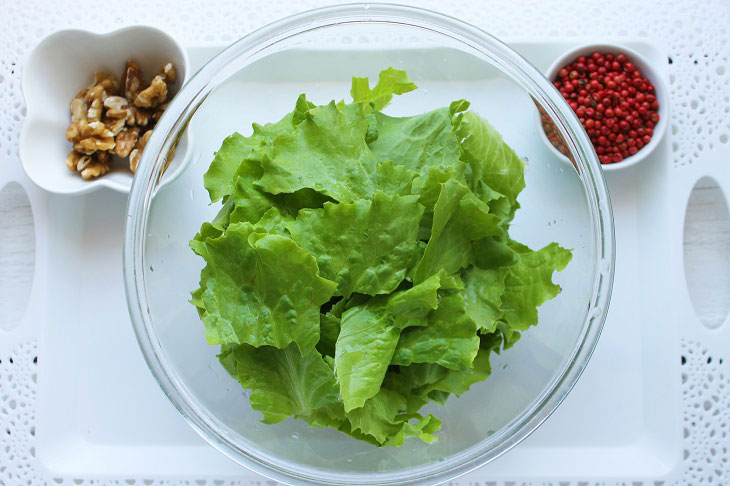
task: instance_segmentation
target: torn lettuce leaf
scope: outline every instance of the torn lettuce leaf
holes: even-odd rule
[[[282,133],[293,130],[292,112],[276,122],[262,125],[253,124],[253,135],[245,137],[239,133],[235,133],[225,139],[221,147],[216,153],[214,159],[204,177],[204,186],[208,190],[212,203],[232,193],[237,178],[236,175],[242,162],[246,160],[259,161],[267,154],[276,136]]]
[[[326,105],[310,108],[293,131],[280,133],[275,139],[268,157],[263,158],[261,164],[264,173],[255,183],[256,187],[270,194],[292,193],[305,188],[312,189],[339,202],[351,203],[359,199],[372,197],[376,189],[376,177],[377,159],[369,149],[364,137],[367,130],[367,123],[358,104],[345,105],[341,110],[332,102]]]
[[[438,289],[456,286],[453,279],[440,272],[418,285],[406,290],[396,292],[389,296],[380,296],[369,299],[366,303],[352,307],[344,311],[341,319],[339,335],[336,344],[335,363],[338,380],[346,413],[361,406],[370,398],[378,393],[388,367],[391,363],[401,331],[407,327],[425,325],[425,316],[438,306]]]
[[[236,345],[229,345],[223,347],[219,358],[229,372],[246,388],[251,390],[250,402],[253,409],[263,412],[263,423],[273,424],[280,422],[291,416],[318,423],[331,423],[341,417],[341,403],[334,373],[319,353],[314,348],[302,353],[293,345],[280,349],[269,346],[254,347],[246,344]]]
[[[417,87],[408,77],[405,71],[395,69],[391,67],[382,71],[379,75],[379,80],[374,88],[370,89],[368,78],[363,78],[353,77],[350,93],[355,103],[366,103],[372,106],[372,110],[379,111],[389,104],[394,95],[400,95],[416,89]]]
[[[411,170],[420,172],[427,170],[431,167],[444,167],[459,164],[460,148],[449,111],[445,107],[421,115],[397,118],[387,116],[379,112],[375,113],[377,132],[377,138],[369,144],[370,150],[380,160],[392,160],[394,165],[401,165]]]
[[[303,352],[314,347],[319,339],[319,309],[334,293],[337,284],[319,276],[315,259],[300,248],[290,239],[279,235],[259,232],[249,223],[236,223],[229,226],[223,235],[214,239],[206,239],[203,245],[207,263],[205,277],[201,284],[202,294],[200,298],[205,309],[203,320],[209,345],[230,343],[283,348],[295,342]]]
[[[427,324],[422,327],[413,327],[405,330],[401,334],[394,354],[391,363],[398,365],[408,365],[412,363],[434,363],[450,369],[463,370],[470,368],[478,351],[480,341],[476,331],[476,324],[466,312],[464,298],[461,293],[453,293],[443,297],[435,310],[431,311],[427,317]]]
[[[516,206],[518,194],[525,188],[524,175],[524,163],[509,145],[503,140],[501,135],[482,117],[472,111],[468,111],[454,115],[455,132],[461,145],[463,160],[471,167],[473,189],[478,181],[482,181],[495,191],[505,196],[512,206]]]
[[[296,219],[286,224],[292,239],[309,254],[316,256],[320,275],[338,283],[336,294],[348,298],[354,292],[370,295],[386,294],[395,290],[419,257],[417,235],[423,208],[418,202],[418,196],[390,196],[379,191],[369,200],[359,200],[351,204],[344,203],[336,204],[328,203],[321,209],[306,209],[301,211]]]
[[[448,274],[452,274],[467,266],[474,258],[472,250],[472,242],[491,235],[499,235],[502,231],[498,217],[490,213],[488,206],[477,197],[463,184],[451,179],[441,185],[441,190],[435,206],[430,237],[422,258],[415,267],[414,282],[418,283],[442,269]]]
[[[571,252],[561,247],[556,243],[552,243],[539,250],[521,253],[517,263],[502,270],[505,274],[504,281],[504,291],[501,298],[501,306],[504,312],[504,320],[512,328],[519,331],[525,331],[530,326],[536,325],[538,321],[538,307],[545,302],[557,296],[561,290],[559,285],[552,282],[552,275],[554,271],[562,271],[568,264],[572,257]]]

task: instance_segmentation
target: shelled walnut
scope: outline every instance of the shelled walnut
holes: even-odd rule
[[[108,152],[102,151],[98,151],[90,155],[81,154],[73,149],[67,156],[66,164],[69,170],[80,172],[81,176],[84,180],[89,180],[104,174],[110,170],[109,162],[111,157]]]
[[[135,148],[138,141],[139,133],[139,128],[133,127],[125,128],[119,133],[116,139],[116,147],[115,154],[121,157],[128,157],[131,151]],[[151,131],[146,132],[151,134]]]
[[[66,139],[73,144],[73,150],[67,155],[66,164],[72,172],[79,172],[84,181],[96,178],[110,171],[114,154],[120,158],[128,158],[130,170],[135,173],[142,152],[151,135],[152,130],[167,106],[169,87],[176,79],[176,72],[172,63],[165,63],[146,87],[141,66],[133,60],[127,60],[120,82],[113,74],[95,71],[92,84],[78,92],[70,104],[71,122],[66,132]]]
[[[150,130],[146,132],[140,137],[136,144],[134,148],[129,155],[130,165],[130,169],[133,173],[137,171],[136,170],[141,154],[145,147],[153,131]]]
[[[125,67],[122,77],[121,87],[124,91],[121,94],[126,97],[127,100],[133,101],[141,90],[144,83],[144,78],[142,70],[138,63],[132,60],[128,60]]]

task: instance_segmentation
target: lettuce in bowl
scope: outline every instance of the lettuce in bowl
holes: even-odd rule
[[[459,100],[446,107],[409,117],[391,117],[381,112],[394,97],[416,89],[404,71],[389,68],[383,71],[373,89],[366,78],[352,78],[351,101],[316,106],[300,95],[293,111],[276,123],[254,126],[248,138],[236,133],[225,139],[203,179],[212,202],[222,201],[222,208],[213,221],[204,223],[190,245],[205,261],[199,288],[192,293],[210,345],[221,345],[220,362],[250,393],[250,404],[271,425],[293,416],[317,427],[331,427],[378,446],[399,446],[413,436],[430,443],[442,424],[438,418],[420,411],[429,402],[445,404],[450,395],[460,395],[490,375],[490,354],[511,347],[538,318],[537,307],[560,292],[551,275],[568,265],[572,253],[554,243],[535,251],[509,237],[509,225],[519,207],[518,196],[524,187],[524,163],[488,122],[469,109],[468,101]]]

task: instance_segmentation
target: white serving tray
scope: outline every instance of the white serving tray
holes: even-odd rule
[[[174,409],[152,378],[138,348],[126,309],[121,260],[126,197],[106,191],[72,198],[49,196],[33,202],[35,211],[47,214],[47,222],[38,241],[38,264],[43,266],[44,278],[36,282],[34,301],[46,303],[41,316],[41,360],[39,364],[38,429],[37,459],[51,478],[108,478],[257,479],[261,477],[232,462],[199,437]],[[617,258],[613,299],[604,331],[594,355],[579,382],[564,403],[531,437],[497,460],[467,475],[464,480],[657,480],[672,476],[682,460],[679,323],[677,316],[685,315],[686,299],[667,299],[676,292],[673,281],[660,275],[681,275],[681,260],[677,255],[676,221],[681,215],[670,212],[669,184],[671,133],[667,133],[657,150],[637,167],[607,174],[616,223]],[[542,70],[569,47],[571,43],[518,41],[509,43]],[[657,48],[645,42],[624,42],[661,68],[667,59]],[[219,50],[214,48],[189,48],[193,72]],[[533,146],[524,150],[546,157],[553,157],[536,135]],[[211,154],[221,138],[211,139]]]

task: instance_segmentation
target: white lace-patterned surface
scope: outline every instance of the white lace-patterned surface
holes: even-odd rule
[[[441,0],[403,3],[418,5],[468,20],[499,37],[644,37],[655,39],[667,47],[672,109],[673,163],[676,170],[702,163],[702,155],[730,141],[730,4],[721,1],[605,2],[567,1],[562,3],[533,0],[486,2]],[[101,4],[79,0],[52,4],[42,1],[13,2],[0,0],[3,27],[0,31],[0,164],[18,164],[17,142],[25,110],[20,87],[22,62],[39,39],[60,28],[75,27],[104,32],[129,24],[144,23],[162,27],[186,43],[226,44],[258,27],[288,14],[332,3],[312,0],[251,2],[234,1],[183,1],[174,3],[129,1]],[[730,484],[730,350],[712,350],[713,344],[693,337],[686,326],[682,343],[682,388],[684,411],[684,463],[679,475],[669,481],[620,483],[634,486],[654,484]],[[36,469],[34,416],[36,380],[37,345],[34,339],[9,350],[0,343],[0,486],[56,484],[102,484],[94,480],[46,478]],[[150,478],[121,478],[104,484],[137,485],[193,485],[276,484],[267,480],[251,483],[223,481],[161,481]],[[566,486],[595,484],[568,481],[551,484]],[[508,483],[529,486],[533,483]]]

